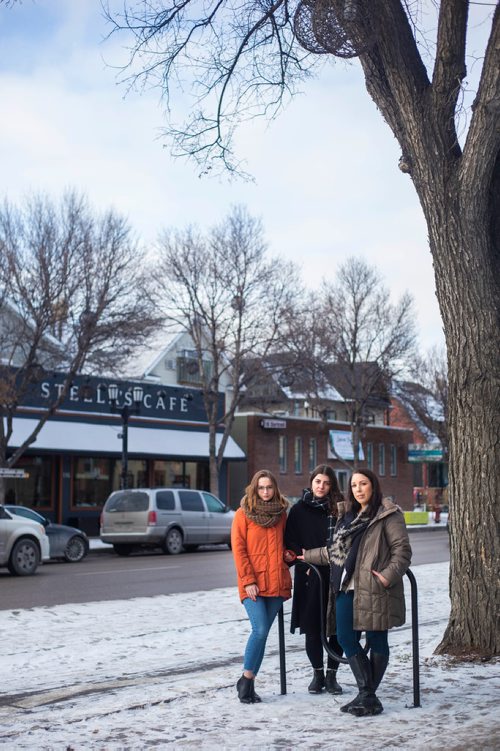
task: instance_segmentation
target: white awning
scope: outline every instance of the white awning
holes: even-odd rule
[[[48,421],[37,436],[36,442],[30,445],[30,450],[40,450],[58,452],[84,452],[96,455],[105,454],[120,455],[122,447],[121,437],[122,429],[120,425],[112,425],[59,421]],[[128,425],[128,453],[132,455],[177,458],[207,459],[209,451],[207,432],[183,430],[176,430],[165,428],[147,428]],[[10,447],[20,446],[37,425],[37,421],[32,419],[15,418],[12,438],[9,442]],[[245,459],[245,454],[231,437],[229,438],[224,453],[224,459]],[[217,448],[220,444],[221,436],[217,434]]]

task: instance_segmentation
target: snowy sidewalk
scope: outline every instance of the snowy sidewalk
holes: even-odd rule
[[[391,662],[379,694],[386,711],[374,718],[356,718],[339,712],[339,706],[355,694],[354,681],[347,666],[341,666],[338,679],[344,687],[344,697],[312,696],[306,692],[311,675],[300,634],[289,635],[289,602],[285,607],[288,694],[280,695],[277,627],[273,627],[258,684],[263,704],[243,705],[238,702],[234,685],[241,672],[241,657],[249,627],[235,588],[110,602],[65,605],[13,611],[0,611],[2,681],[0,695],[0,749],[113,751],[155,748],[162,749],[328,749],[333,751],[379,749],[432,749],[488,751],[500,748],[498,709],[500,682],[498,662],[457,665],[431,655],[446,626],[449,607],[447,592],[448,563],[414,566],[419,592],[421,674],[421,708],[412,708],[411,624],[391,632]]]

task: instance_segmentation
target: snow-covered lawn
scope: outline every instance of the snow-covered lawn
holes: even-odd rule
[[[301,635],[289,635],[289,602],[285,607],[287,695],[280,694],[277,626],[273,628],[257,687],[264,703],[244,706],[238,702],[234,685],[241,672],[241,657],[248,632],[247,620],[234,588],[120,601],[91,603],[0,612],[1,646],[0,747],[8,749],[53,750],[184,749],[346,749],[434,749],[487,751],[500,748],[500,672],[498,662],[457,664],[432,654],[444,631],[449,609],[447,590],[448,563],[413,567],[419,588],[421,708],[413,708],[410,616],[406,626],[391,632],[391,662],[379,693],[386,711],[376,718],[356,718],[339,712],[339,706],[355,694],[353,678],[347,665],[339,669],[339,681],[344,687],[344,697],[307,694],[310,672]]]

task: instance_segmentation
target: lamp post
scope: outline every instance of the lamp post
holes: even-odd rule
[[[119,408],[118,404],[119,388],[117,384],[109,384],[107,388],[109,401],[113,412],[120,414],[122,422],[122,449],[120,487],[122,489],[127,489],[128,485],[128,424],[130,415],[139,413],[143,398],[144,390],[142,386],[138,385],[133,386],[131,392],[127,392],[124,405]]]

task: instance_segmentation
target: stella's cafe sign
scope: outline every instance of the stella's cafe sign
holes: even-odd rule
[[[79,412],[99,414],[109,414],[128,406],[133,411],[136,407],[142,417],[168,418],[178,420],[187,420],[203,422],[207,420],[200,391],[196,389],[162,385],[145,382],[126,381],[88,376],[76,376],[69,387],[58,412]],[[56,373],[33,385],[30,392],[23,401],[23,407],[47,408],[60,396],[64,387],[64,374]],[[140,404],[136,404],[133,397],[134,389],[138,384],[141,388]],[[114,401],[110,399],[110,386],[115,386],[117,399]],[[219,413],[222,414],[222,394],[219,398]]]

